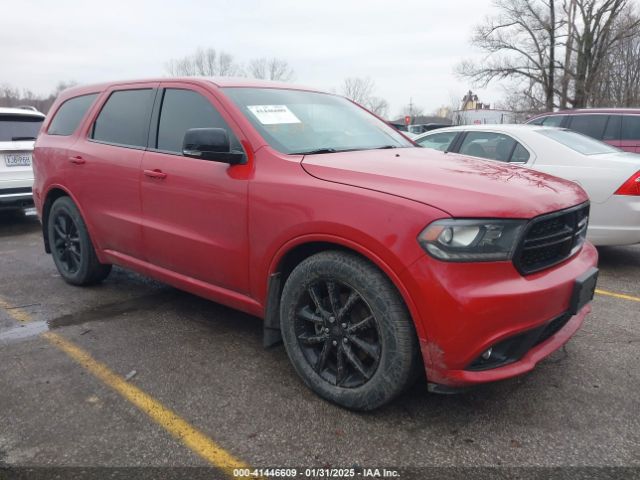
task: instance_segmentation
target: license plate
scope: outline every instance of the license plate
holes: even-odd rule
[[[592,268],[576,279],[570,305],[570,311],[571,315],[575,315],[586,305],[593,299],[595,292],[598,274],[598,268]]]
[[[31,158],[32,158],[30,153],[20,153],[16,154],[5,154],[4,157],[5,164],[7,167],[26,166],[31,166]]]

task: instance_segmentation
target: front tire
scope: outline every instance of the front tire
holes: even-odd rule
[[[306,385],[322,397],[341,406],[356,410],[373,410],[392,400],[413,382],[420,367],[420,359],[417,339],[411,318],[401,297],[387,277],[371,263],[354,254],[337,251],[329,251],[316,254],[302,261],[293,271],[285,283],[281,301],[281,327],[284,344],[293,366]]]
[[[99,263],[85,224],[76,205],[69,197],[60,197],[52,205],[48,218],[48,237],[54,262],[62,278],[68,283],[75,285],[92,285],[100,282],[108,276],[111,270],[111,265]]]

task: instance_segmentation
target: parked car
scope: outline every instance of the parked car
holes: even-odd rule
[[[629,152],[640,153],[640,109],[629,109],[615,108],[613,109],[588,109],[566,110],[542,114],[531,118],[525,123],[537,125],[568,128],[609,144]]]
[[[569,130],[531,125],[485,125],[454,127],[423,135],[415,139],[420,146],[509,163],[515,163],[576,182],[586,190],[591,200],[590,221],[588,231],[588,239],[596,245],[628,245],[640,242],[640,156],[628,153],[586,136]]]
[[[103,281],[115,263],[193,293],[264,318],[266,346],[282,339],[294,368],[305,383],[322,397],[348,408],[370,410],[389,401],[405,389],[424,367],[433,392],[512,377],[532,370],[537,362],[562,346],[578,329],[589,311],[596,280],[597,251],[585,239],[589,207],[587,195],[578,185],[530,170],[462,157],[454,163],[414,144],[372,114],[340,96],[291,85],[257,81],[161,78],[156,80],[77,87],[63,92],[53,105],[35,148],[35,197],[46,245],[64,281],[79,286]]]
[[[33,208],[32,188],[33,184],[32,157],[34,142],[46,115],[37,111],[32,107],[22,107],[18,108],[0,108],[0,210],[13,209]]]

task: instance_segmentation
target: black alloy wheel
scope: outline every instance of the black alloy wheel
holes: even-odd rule
[[[305,357],[311,366],[322,378],[336,386],[350,388],[359,387],[368,381],[374,374],[379,364],[381,353],[381,341],[377,322],[371,309],[358,291],[351,286],[336,279],[323,279],[315,282],[308,287],[297,310],[295,331],[301,348]]]
[[[78,228],[69,214],[65,212],[60,212],[53,221],[53,232],[52,245],[59,262],[67,273],[72,274],[77,273],[82,263],[81,243]]]
[[[317,253],[301,261],[289,274],[283,288],[280,306],[281,333],[286,350],[294,368],[305,384],[322,397],[341,406],[356,410],[372,410],[385,404],[405,390],[418,376],[422,368],[422,361],[413,321],[400,294],[388,277],[370,261],[352,252],[330,250]]]
[[[85,223],[78,208],[70,197],[63,196],[54,201],[46,217],[47,231],[50,249],[56,266],[62,278],[67,282],[74,285],[90,285],[98,283],[105,279],[110,273],[112,266],[108,264],[104,264],[99,261]]]

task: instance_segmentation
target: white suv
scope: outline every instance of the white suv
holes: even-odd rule
[[[45,116],[32,107],[20,107],[18,108],[0,108],[0,210],[29,208],[33,206],[32,189],[33,183],[32,156],[33,146]]]

